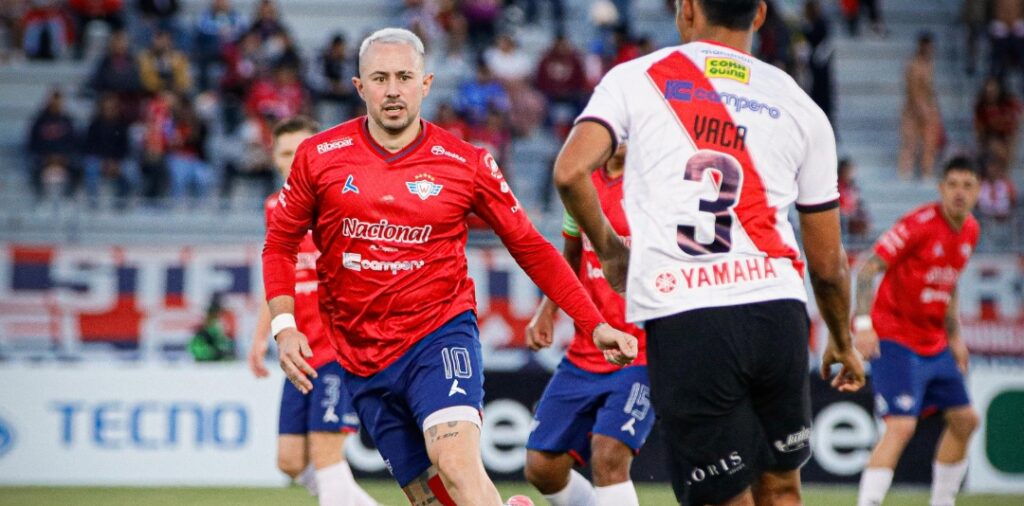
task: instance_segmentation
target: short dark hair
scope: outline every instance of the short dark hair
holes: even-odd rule
[[[272,135],[274,139],[286,134],[303,131],[307,131],[314,134],[319,132],[320,128],[319,124],[310,117],[303,115],[298,115],[280,121],[274,127],[272,131]]]
[[[976,177],[980,177],[979,171],[977,165],[968,156],[958,155],[948,160],[943,169],[942,175],[945,177],[951,172],[956,171],[968,172],[975,175]]]
[[[750,28],[757,13],[761,0],[694,0],[700,3],[704,13],[711,25],[720,26],[734,30],[746,30]]]

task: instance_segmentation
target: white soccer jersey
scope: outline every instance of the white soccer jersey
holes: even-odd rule
[[[786,73],[743,52],[710,42],[695,42],[658,51],[614,67],[600,83],[578,121],[592,120],[606,125],[617,142],[628,141],[624,187],[626,208],[632,239],[627,286],[627,320],[637,322],[699,308],[741,304],[780,299],[807,300],[799,247],[787,216],[792,203],[801,211],[825,210],[838,205],[837,165],[834,133],[825,115]]]

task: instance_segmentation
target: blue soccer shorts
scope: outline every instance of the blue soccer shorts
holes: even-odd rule
[[[359,428],[359,420],[352,405],[350,396],[342,384],[343,369],[335,360],[317,368],[318,377],[311,379],[314,388],[307,396],[303,394],[289,381],[285,380],[281,402],[279,418],[279,434],[306,434],[312,432],[357,432]]]
[[[620,441],[637,453],[653,428],[655,417],[650,406],[647,366],[632,366],[610,373],[603,374],[587,372],[564,358],[546,388],[535,413],[532,430],[527,443],[527,449],[569,454],[581,465],[586,465],[590,458],[591,450],[590,439],[592,434],[600,434]]]
[[[948,348],[934,356],[921,356],[903,345],[887,340],[880,340],[880,357],[871,360],[871,372],[876,404],[876,415],[881,416],[919,416],[934,410],[941,410],[969,405],[970,401],[966,389],[964,378]]]
[[[403,488],[425,472],[431,466],[423,436],[427,428],[448,421],[467,421],[480,425],[484,392],[482,360],[476,317],[471,310],[455,317],[419,341],[398,360],[379,372],[368,377],[363,377],[346,372],[343,381],[351,393],[354,405],[365,430],[373,440],[392,475]]]

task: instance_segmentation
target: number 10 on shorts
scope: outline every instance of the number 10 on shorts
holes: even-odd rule
[[[465,347],[454,347],[442,349],[442,356],[446,379],[461,378],[472,378],[472,371],[469,352]]]

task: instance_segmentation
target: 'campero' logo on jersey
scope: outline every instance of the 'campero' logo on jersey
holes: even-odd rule
[[[438,195],[441,192],[443,185],[436,184],[433,177],[428,174],[420,174],[415,176],[416,180],[412,182],[405,182],[410,193],[419,196],[420,200],[425,200],[430,197]]]
[[[429,239],[432,229],[431,225],[425,225],[421,227],[390,224],[385,218],[377,222],[366,222],[353,218],[344,218],[342,225],[342,234],[347,237],[368,240],[380,240],[410,244],[419,244],[424,243]]]
[[[705,76],[711,78],[722,78],[734,80],[745,84],[749,83],[750,75],[750,68],[734,59],[730,58],[716,57],[710,57],[705,59]]]

